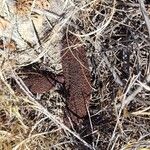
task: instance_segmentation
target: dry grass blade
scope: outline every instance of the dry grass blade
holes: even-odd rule
[[[52,149],[65,150],[83,149],[100,150],[150,150],[150,48],[150,4],[149,0],[114,0],[110,1],[100,0],[0,0],[0,101],[0,150],[28,150],[32,149],[45,150]],[[80,121],[77,123],[68,115],[71,125],[66,124],[65,116],[68,105],[75,116]],[[66,101],[65,96],[71,96],[74,101]],[[84,89],[88,94],[88,99],[84,94]],[[75,41],[77,38],[77,42],[70,42],[70,40]],[[69,67],[63,68],[64,64]],[[86,72],[90,75],[87,77]],[[70,104],[74,102],[74,106]],[[76,110],[76,114],[72,111]]]
[[[82,35],[80,34],[76,34],[70,31],[70,33],[78,37],[86,37],[90,36],[94,34],[99,34],[97,35],[101,34],[102,34],[102,33],[110,23],[112,19],[115,12],[115,10],[116,0],[114,0],[113,3],[112,11],[110,15],[109,19],[105,18],[106,22],[105,21],[103,22],[101,27],[89,33],[86,33]]]
[[[145,20],[146,25],[149,33],[149,39],[150,37],[150,20],[145,7],[144,0],[138,0],[138,3],[139,1],[141,11]]]
[[[145,112],[149,110],[150,110],[150,107],[146,108],[145,108],[142,110],[137,111],[132,113],[134,115],[150,115],[150,112]]]
[[[55,116],[54,116],[50,113],[42,106],[40,104],[34,100],[35,104],[35,106],[32,106],[35,108],[39,111],[44,114],[49,118],[58,126],[64,130],[67,131],[79,140],[87,147],[91,149],[92,150],[95,148],[91,147],[91,145],[90,145],[85,141],[78,135],[70,129],[60,121],[55,118]]]
[[[136,90],[125,99],[124,102],[123,106],[128,105],[135,97],[138,93],[142,91],[143,87],[143,86],[139,86]],[[146,78],[146,81],[147,83],[150,82],[150,76],[149,74]],[[146,84],[145,82],[144,86],[145,84]]]

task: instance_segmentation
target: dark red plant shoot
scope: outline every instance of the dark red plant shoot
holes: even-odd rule
[[[71,117],[70,118],[75,124],[77,124],[83,119],[87,116],[87,109],[89,106],[90,97],[91,93],[90,78],[90,73],[87,60],[85,48],[84,46],[78,46],[79,44],[81,45],[81,43],[77,38],[73,36],[69,36],[68,39],[68,44],[66,40],[65,39],[63,46],[66,50],[61,52],[62,60],[63,73],[65,80],[65,88],[66,90],[65,95],[67,108],[65,118],[65,124],[69,124],[68,123],[67,117]],[[72,48],[68,48],[70,47],[74,47],[72,46],[77,45],[76,47]]]

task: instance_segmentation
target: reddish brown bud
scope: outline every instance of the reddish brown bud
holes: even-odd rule
[[[79,48],[78,46],[75,48],[69,48],[65,51],[62,51],[61,56],[62,56],[62,60],[63,72],[65,79],[66,96],[66,104],[68,108],[67,114],[71,119],[73,122],[78,123],[79,123],[79,121],[87,115],[87,109],[89,105],[90,96],[91,92],[90,79],[90,73],[87,60],[86,53],[84,46],[80,46]],[[64,42],[63,48],[67,48],[67,47],[79,44],[81,44],[77,38],[73,37],[69,37],[68,41],[70,42],[68,43]],[[67,123],[66,118],[64,118],[66,125]]]

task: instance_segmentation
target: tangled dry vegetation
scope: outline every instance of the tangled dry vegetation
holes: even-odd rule
[[[73,0],[0,0],[1,5],[0,8],[0,150],[28,150],[33,149],[42,150],[57,149],[61,150],[65,149],[80,150],[92,149],[99,150],[150,150],[150,54],[150,4],[148,0],[143,1],[141,0]],[[83,123],[79,131],[74,130],[63,123],[63,110],[65,106],[64,100],[60,94],[53,89],[48,92],[41,95],[33,95],[23,83],[21,71],[25,66],[32,66],[33,69],[45,70],[58,74],[62,72],[61,57],[60,51],[66,49],[63,47],[64,35],[74,36],[85,46],[91,74],[91,81],[92,91],[91,98],[88,110],[88,118]],[[20,93],[13,84],[14,79],[24,92]],[[73,47],[78,47],[78,45],[70,45]]]

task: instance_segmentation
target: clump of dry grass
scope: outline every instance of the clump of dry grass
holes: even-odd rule
[[[150,79],[149,24],[149,5],[148,0],[144,5],[141,1],[123,0],[117,1],[93,0],[73,1],[66,0],[61,2],[63,10],[61,14],[56,14],[40,8],[33,9],[36,1],[32,1],[32,11],[36,12],[40,17],[40,25],[35,21],[31,21],[31,15],[26,23],[31,23],[32,27],[28,27],[25,31],[29,28],[33,36],[34,33],[34,39],[33,41],[30,34],[20,36],[14,28],[14,34],[7,34],[13,29],[9,27],[12,22],[12,14],[6,9],[9,2],[2,0],[2,5],[0,11],[2,15],[0,18],[0,32],[2,44],[0,42],[0,135],[0,149],[8,150],[29,149],[74,149],[73,145],[78,149],[82,142],[82,148],[109,150],[129,150],[150,149],[150,119],[149,121],[150,109]],[[54,93],[48,93],[45,100],[44,96],[43,100],[38,101],[27,93],[26,95],[18,94],[13,90],[8,79],[15,76],[17,80],[16,72],[23,66],[39,62],[42,68],[56,72],[61,72],[60,53],[58,52],[61,47],[62,36],[67,33],[75,35],[86,45],[92,77],[93,90],[91,103],[88,111],[89,115],[89,123],[83,123],[82,132],[87,128],[91,130],[90,143],[87,135],[83,137],[63,124],[63,114],[61,110],[64,106],[60,96]],[[11,39],[14,43],[12,51],[10,47]],[[54,4],[52,10],[57,10],[57,6]],[[53,0],[47,4],[55,3]],[[59,106],[56,108],[56,101]],[[3,10],[7,11],[4,14]]]

